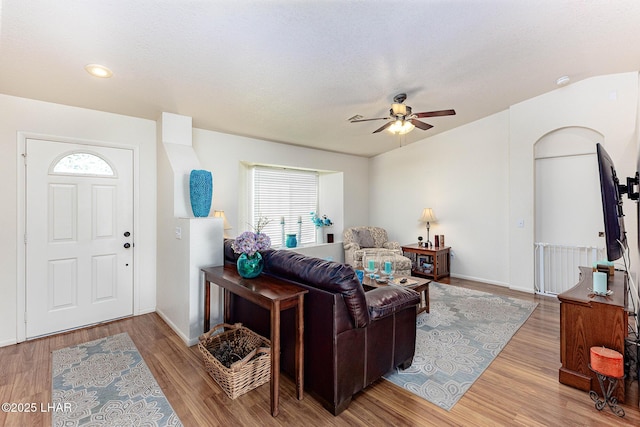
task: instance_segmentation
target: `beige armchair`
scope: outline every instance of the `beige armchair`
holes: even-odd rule
[[[390,251],[395,254],[396,271],[395,276],[410,276],[411,272],[411,263],[410,259],[403,256],[400,244],[397,242],[388,241],[388,236],[386,230],[380,227],[366,226],[348,228],[344,232],[343,237],[344,255],[345,263],[351,265],[358,270],[363,268],[362,262],[363,254],[373,252],[383,252]]]

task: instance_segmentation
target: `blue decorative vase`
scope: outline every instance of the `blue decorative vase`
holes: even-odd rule
[[[286,237],[286,243],[285,244],[287,248],[293,248],[297,246],[297,239],[296,234],[287,234]]]
[[[192,210],[195,217],[207,217],[209,214],[211,206],[213,190],[213,181],[211,172],[204,170],[192,170],[190,174],[190,198]]]
[[[247,256],[247,254],[243,253],[240,255],[237,261],[237,270],[240,276],[247,279],[254,278],[261,274],[263,270],[264,266],[264,262],[262,257],[260,253],[256,252],[252,257]]]

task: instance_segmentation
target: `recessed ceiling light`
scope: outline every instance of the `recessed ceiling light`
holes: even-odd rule
[[[108,68],[102,65],[96,64],[89,64],[85,66],[85,70],[90,74],[96,77],[105,78],[110,78],[113,74],[113,72]]]
[[[556,80],[556,84],[559,86],[563,86],[568,84],[570,81],[570,80],[569,76],[561,76]]]

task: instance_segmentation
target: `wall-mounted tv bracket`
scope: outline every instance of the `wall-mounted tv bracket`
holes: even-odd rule
[[[626,185],[618,184],[618,189],[620,194],[627,194],[627,197],[631,200],[638,201],[640,197],[640,193],[636,190],[639,185],[640,181],[640,176],[639,172],[636,172],[635,177],[626,177]]]

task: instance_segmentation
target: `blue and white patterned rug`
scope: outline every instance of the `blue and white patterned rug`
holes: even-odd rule
[[[53,405],[52,426],[183,426],[127,333],[112,336],[54,351],[52,359],[52,399]]]
[[[384,378],[449,411],[491,363],[536,308],[536,303],[433,282],[430,285],[430,313],[422,312],[417,319],[416,350],[412,366],[404,371],[398,369]]]

